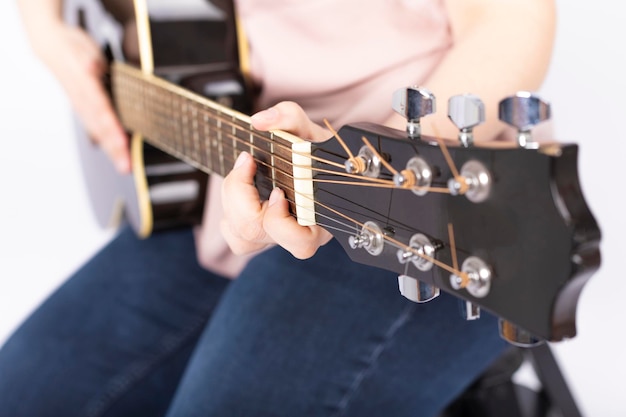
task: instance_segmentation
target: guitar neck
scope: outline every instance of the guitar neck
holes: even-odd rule
[[[123,63],[114,62],[111,67],[112,91],[117,112],[124,127],[130,131],[141,135],[146,142],[208,173],[224,177],[230,172],[239,154],[244,151],[250,153],[257,163],[256,183],[261,198],[266,199],[273,188],[280,187],[292,205],[292,209],[302,224],[312,224],[313,203],[310,149],[310,143],[293,135],[281,131],[263,132],[253,129],[249,116],[231,109],[163,79]]]

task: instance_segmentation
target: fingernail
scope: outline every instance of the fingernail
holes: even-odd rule
[[[272,107],[265,110],[259,112],[251,116],[251,120],[254,122],[262,122],[266,123],[275,121],[278,117],[278,110],[273,107]]]
[[[283,199],[284,195],[283,191],[279,188],[274,188],[271,193],[268,200],[269,206],[272,206],[279,201]]]
[[[247,158],[248,158],[248,154],[245,152],[241,152],[237,158],[234,165],[233,169],[236,169],[243,165]]]

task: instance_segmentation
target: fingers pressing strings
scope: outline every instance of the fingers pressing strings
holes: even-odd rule
[[[301,154],[292,150],[289,144],[276,141],[272,132],[262,132],[255,130],[250,126],[244,126],[231,116],[220,114],[210,114],[209,117],[218,119],[213,129],[219,128],[219,135],[222,139],[220,150],[226,166],[233,166],[235,160],[240,153],[246,151],[252,154],[258,165],[280,173],[282,177],[292,181],[288,182],[282,181],[276,185],[295,197],[285,197],[292,206],[296,208],[295,195],[304,199],[313,199],[308,195],[303,195],[294,188],[293,181],[303,179],[295,178],[293,174],[293,167],[303,168],[280,154],[302,156],[316,162],[313,166],[307,167],[317,174],[332,175],[336,179],[323,179],[314,177],[312,181],[319,183],[334,183],[349,186],[376,188],[398,188],[411,189],[397,186],[393,181],[379,178],[373,178],[347,173],[344,164],[309,154]],[[346,234],[353,234],[363,229],[365,225],[353,218],[319,202],[314,201],[314,210],[318,225],[330,230],[334,230]],[[386,235],[385,239],[390,245],[403,250],[412,251],[417,257],[427,257],[405,244]],[[429,261],[443,269],[460,276],[465,275],[456,268],[440,262],[435,259],[428,258]],[[345,159],[355,158],[338,134],[331,128],[334,135],[346,152]],[[428,188],[430,192],[450,192],[446,189]],[[393,174],[394,170],[386,164],[385,167]],[[377,150],[369,144],[375,153],[380,156]],[[311,210],[310,208],[296,207],[301,210]],[[318,208],[323,208],[327,213],[322,213]],[[294,213],[290,214],[295,217]]]
[[[276,150],[281,149],[289,154],[294,152],[290,146],[276,142],[273,137],[271,132],[256,132],[249,128],[247,134],[255,135],[254,140],[250,141],[232,133],[233,129],[241,129],[242,127],[226,118],[222,118],[222,135],[227,138],[223,145],[228,156],[232,154],[234,159],[239,152],[248,151],[255,156],[256,163],[268,169],[278,170],[286,178],[290,178],[292,182],[280,184],[281,188],[289,192],[286,196],[287,201],[296,208],[295,194],[304,199],[312,200],[317,224],[327,229],[350,235],[357,233],[367,227],[365,224],[338,210],[317,201],[311,196],[300,193],[293,187],[293,180],[299,180],[294,177],[292,172],[279,167],[292,167],[296,166],[291,160],[277,154]],[[332,175],[339,179],[334,180],[313,178],[313,182],[324,183],[333,183],[350,186],[357,186],[375,188],[401,188],[392,181],[378,178],[371,178],[360,175],[350,174],[344,171],[344,165],[330,160],[307,154],[301,155],[311,159],[318,163],[310,169],[317,173]],[[414,255],[423,258],[444,270],[463,278],[466,274],[459,270],[457,265],[448,265],[418,251],[404,243],[389,236],[384,236],[385,241],[395,248],[413,252]],[[447,188],[428,187],[430,192],[450,193]],[[383,160],[377,151],[366,138],[362,138],[367,146]],[[337,140],[343,143],[342,147],[348,152],[344,141],[336,135]],[[392,173],[396,172],[391,166],[385,164],[386,168]],[[273,143],[271,147],[261,145],[269,142]],[[311,210],[298,205],[297,209]],[[456,260],[456,248],[451,248],[455,255]],[[351,152],[346,158],[351,158]],[[273,161],[273,165],[270,163],[265,161]],[[295,213],[290,214],[296,218]],[[325,212],[318,210],[322,208]],[[275,151],[268,151],[268,148]]]

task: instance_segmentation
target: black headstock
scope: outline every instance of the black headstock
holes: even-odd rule
[[[576,336],[576,308],[582,287],[600,264],[600,230],[584,199],[579,182],[577,162],[578,146],[574,144],[547,144],[535,147],[507,146],[465,146],[460,142],[442,142],[428,136],[409,140],[405,132],[370,124],[344,126],[337,134],[342,140],[331,140],[313,147],[313,155],[316,166],[315,191],[317,222],[333,233],[354,261],[394,271],[404,280],[422,285],[416,297],[428,299],[441,289],[501,317],[503,337],[515,342],[526,343],[524,336],[545,340],[556,341]]]

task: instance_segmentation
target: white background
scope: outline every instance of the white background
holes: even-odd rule
[[[626,269],[620,261],[626,259],[621,241],[626,229],[623,213],[625,183],[621,183],[626,151],[626,66],[625,62],[626,40],[626,3],[612,0],[559,0],[559,20],[556,50],[551,70],[541,95],[552,103],[556,126],[556,140],[577,142],[581,145],[580,172],[585,195],[603,230],[603,264],[584,290],[578,309],[578,336],[571,341],[554,344],[559,361],[584,414],[603,417],[626,416],[626,363],[624,352]],[[13,1],[2,0],[0,4],[0,230],[0,344],[23,318],[72,271],[109,239],[111,233],[97,228],[88,208],[75,149],[69,107],[59,87],[32,54],[26,42]]]

